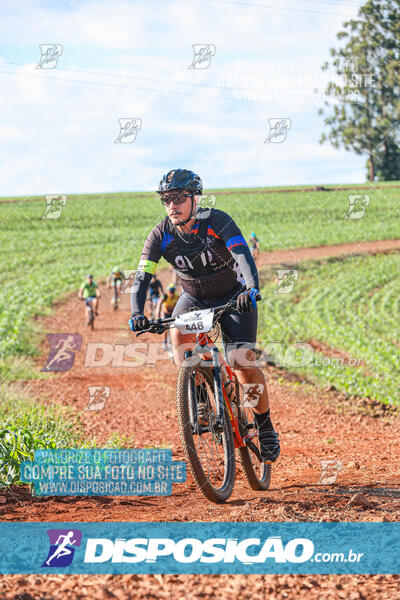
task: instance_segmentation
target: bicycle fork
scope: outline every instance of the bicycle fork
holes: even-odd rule
[[[212,351],[212,369],[214,377],[214,393],[217,400],[216,405],[217,409],[216,422],[215,426],[217,431],[223,431],[224,413],[224,405],[225,403],[222,390],[221,373],[221,367],[219,363],[219,352],[217,348],[213,346]]]
[[[223,431],[224,415],[224,403],[225,403],[222,390],[221,375],[221,368],[218,357],[218,348],[211,348],[212,358],[212,368],[214,384],[214,393],[216,400],[216,417],[213,430],[217,432]],[[190,383],[190,395],[189,402],[190,420],[193,432],[197,434],[201,433],[206,428],[198,426],[196,395],[196,389],[195,378],[191,378]],[[193,352],[189,350],[185,352],[185,359],[193,356]]]

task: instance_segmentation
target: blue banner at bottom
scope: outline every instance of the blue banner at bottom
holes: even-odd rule
[[[102,574],[143,574],[147,573],[168,574],[260,574],[267,573],[290,574],[400,574],[400,559],[397,550],[400,544],[400,523],[234,523],[208,522],[186,523],[169,522],[149,523],[143,522],[83,523],[39,523],[24,522],[20,523],[0,523],[0,574]]]

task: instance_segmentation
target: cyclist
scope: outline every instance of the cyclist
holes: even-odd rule
[[[280,454],[279,437],[272,426],[265,377],[255,360],[254,346],[256,341],[258,313],[255,299],[259,293],[258,273],[248,246],[237,225],[227,213],[213,208],[202,208],[198,206],[202,192],[202,180],[196,173],[185,169],[175,169],[163,176],[158,188],[162,203],[166,209],[167,215],[150,233],[145,242],[135,279],[137,283],[131,296],[132,314],[129,324],[133,332],[149,328],[149,322],[143,313],[148,285],[162,255],[178,271],[183,292],[173,311],[173,317],[186,312],[193,306],[205,308],[221,305],[236,297],[236,308],[223,314],[220,321],[225,350],[241,384],[261,384],[258,402],[253,408],[258,429],[262,461],[274,462]],[[179,365],[184,359],[184,346],[186,342],[195,343],[196,334],[184,335],[173,327],[170,331],[175,361]],[[230,342],[228,352],[226,342]]]
[[[113,268],[109,275],[107,279],[107,283],[109,288],[114,287],[114,296],[112,300],[114,306],[118,307],[118,298],[119,292],[124,281],[125,281],[125,277],[124,273],[121,268],[118,266]]]
[[[156,314],[156,318],[167,318],[172,316],[175,307],[179,299],[180,294],[176,292],[176,288],[174,284],[170,283],[167,288],[167,293],[162,296],[159,300],[157,305]],[[163,334],[163,349],[167,352],[167,343],[168,329]]]
[[[93,280],[93,276],[89,273],[86,278],[86,282],[83,283],[79,291],[79,298],[85,300],[86,311],[87,319],[87,325],[91,324],[90,323],[89,318],[90,304],[92,304],[96,315],[98,315],[98,311],[99,299],[101,295],[97,284]]]
[[[154,273],[150,281],[149,288],[149,314],[153,317],[153,311],[155,311],[160,298],[161,293],[164,297],[164,292],[162,284]]]
[[[250,246],[249,244],[251,254],[255,262],[257,260],[260,248],[260,244],[258,239],[254,231],[251,235],[249,242],[250,242]]]

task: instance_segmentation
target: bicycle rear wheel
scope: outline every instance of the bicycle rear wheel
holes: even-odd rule
[[[91,307],[90,314],[90,318],[89,320],[91,329],[93,330],[94,328],[94,311],[93,307]]]
[[[178,421],[182,443],[187,461],[195,481],[206,498],[215,503],[227,501],[233,490],[235,475],[235,454],[232,430],[230,419],[224,406],[224,418],[220,428],[216,422],[216,414],[217,400],[214,393],[214,380],[211,368],[199,367],[195,365],[196,361],[195,357],[189,357],[184,361],[178,374],[176,396]],[[206,407],[202,415],[202,421],[207,425],[199,425],[199,418],[198,411],[199,401]],[[198,388],[196,382],[201,384]]]
[[[271,475],[271,465],[260,461],[260,447],[257,428],[251,406],[246,400],[244,395],[242,386],[237,381],[236,390],[236,394],[238,414],[238,418],[241,436],[246,441],[246,447],[239,447],[239,454],[242,466],[249,484],[252,489],[257,490],[266,490],[269,488]]]

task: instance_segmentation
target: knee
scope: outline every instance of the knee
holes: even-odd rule
[[[242,347],[231,351],[228,355],[230,364],[235,371],[241,371],[248,372],[254,369],[259,369],[255,353],[253,349]]]
[[[175,329],[171,329],[170,332],[171,338],[171,342],[173,346],[174,350],[175,363],[180,365],[184,361],[185,357],[185,351],[192,350],[196,342],[195,338],[190,340],[193,336],[183,336],[180,332]]]

